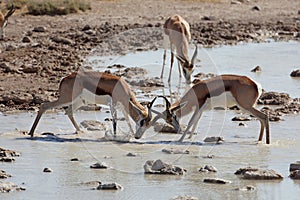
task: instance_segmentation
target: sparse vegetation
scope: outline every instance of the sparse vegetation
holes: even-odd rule
[[[85,11],[89,9],[91,9],[91,4],[83,0],[30,0],[26,3],[27,5],[28,13],[34,15],[65,15],[71,13],[76,13],[80,11]]]

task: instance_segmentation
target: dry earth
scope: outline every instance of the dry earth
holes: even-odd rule
[[[277,40],[300,40],[300,0],[181,0],[152,1],[146,0],[111,0],[103,1],[91,0],[92,10],[85,13],[74,14],[65,16],[31,16],[22,11],[17,11],[10,19],[6,31],[6,38],[0,42],[0,111],[6,111],[19,109],[26,110],[34,108],[43,101],[48,100],[56,96],[59,80],[71,72],[78,70],[84,63],[85,56],[91,54],[93,49],[97,49],[95,53],[104,55],[117,53],[121,54],[131,51],[138,51],[160,48],[162,36],[161,26],[167,16],[177,13],[183,16],[191,25],[193,39],[200,44],[207,46],[230,44],[234,44],[240,41],[253,42],[261,42],[267,37]],[[122,35],[122,40],[113,40],[116,34]]]

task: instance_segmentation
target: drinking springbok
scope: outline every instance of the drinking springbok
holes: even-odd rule
[[[181,129],[178,120],[178,118],[182,117],[192,112],[194,113],[188,123],[187,127],[179,140],[181,143],[193,125],[189,138],[191,138],[201,116],[203,111],[216,107],[231,107],[235,105],[247,112],[255,116],[260,122],[261,126],[258,141],[262,141],[264,130],[266,130],[266,143],[270,145],[269,121],[268,116],[255,108],[254,107],[262,92],[261,85],[245,76],[231,75],[221,75],[216,77],[197,82],[194,86],[187,91],[180,100],[171,105],[166,97],[162,96],[166,102],[166,110],[161,113],[157,111],[151,110],[158,115],[152,120],[155,121],[159,118],[163,118],[168,123],[172,125],[181,133]],[[142,133],[137,133],[135,136],[136,139],[142,137]]]
[[[197,56],[197,45],[191,61],[189,57],[188,52],[189,43],[191,39],[190,26],[187,21],[184,20],[181,16],[177,15],[173,15],[166,20],[163,27],[164,29],[164,45],[163,64],[161,74],[161,78],[163,78],[166,56],[167,42],[168,38],[169,40],[171,51],[171,62],[169,75],[168,82],[170,82],[171,78],[172,69],[174,60],[174,49],[176,49],[176,57],[178,61],[178,65],[179,75],[181,78],[181,72],[180,65],[182,66],[182,70],[187,84],[191,83],[191,75],[194,69],[194,63]]]
[[[39,111],[29,133],[33,137],[34,132],[41,117],[44,112],[49,109],[61,107],[65,108],[66,113],[77,131],[81,131],[73,117],[73,111],[86,104],[91,103],[109,105],[111,109],[113,128],[114,135],[116,135],[117,117],[117,113],[114,107],[121,103],[127,121],[130,126],[128,115],[136,122],[136,133],[140,134],[146,130],[150,126],[150,122],[152,117],[150,109],[155,99],[146,107],[142,106],[136,99],[134,94],[125,80],[120,77],[106,73],[98,72],[89,72],[75,72],[61,80],[58,91],[59,92],[59,96],[57,100],[52,102],[48,102],[41,104]]]
[[[1,11],[0,12],[0,39],[1,41],[4,37],[4,30],[7,25],[8,21],[8,18],[15,12],[15,8],[13,4],[12,5],[9,10],[5,15],[5,16],[3,15]]]

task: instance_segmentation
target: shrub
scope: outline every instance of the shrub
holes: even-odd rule
[[[34,15],[65,15],[71,13],[76,13],[80,11],[85,11],[91,8],[90,4],[83,0],[29,0],[27,3],[28,13]]]

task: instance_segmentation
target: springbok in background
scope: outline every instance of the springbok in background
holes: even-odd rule
[[[73,111],[86,104],[91,103],[109,105],[111,109],[113,127],[114,137],[116,134],[117,118],[117,114],[115,107],[118,103],[122,105],[125,117],[131,131],[133,132],[128,119],[128,114],[136,123],[136,134],[141,134],[151,125],[150,122],[152,117],[150,109],[155,99],[149,104],[147,108],[141,105],[136,99],[134,94],[130,89],[129,85],[120,77],[106,73],[98,72],[77,72],[63,78],[60,83],[58,93],[59,91],[59,96],[56,101],[43,103],[41,105],[35,120],[29,133],[33,137],[35,129],[43,113],[49,109],[61,107],[65,108],[65,111],[77,131],[81,130],[73,118]]]
[[[4,15],[3,15],[1,11],[0,12],[0,39],[1,41],[4,37],[4,30],[7,25],[8,19],[15,11],[15,8],[13,4],[12,5],[9,10],[4,17]]]
[[[171,62],[169,76],[168,81],[170,84],[172,70],[174,59],[174,49],[176,49],[176,57],[178,60],[178,65],[179,75],[181,78],[181,72],[180,65],[182,66],[182,70],[187,84],[191,83],[191,75],[194,69],[194,64],[197,54],[197,45],[193,55],[192,59],[189,58],[188,51],[189,43],[191,39],[190,26],[187,21],[184,20],[181,16],[177,15],[173,15],[166,20],[163,27],[164,29],[164,45],[163,64],[161,74],[161,78],[163,78],[166,57],[167,41],[169,39],[171,51]]]
[[[201,116],[203,111],[211,109],[215,107],[231,107],[235,105],[259,119],[261,126],[258,141],[262,141],[264,131],[266,128],[266,143],[270,145],[269,123],[268,116],[255,108],[254,107],[262,92],[261,85],[255,82],[246,76],[230,75],[223,75],[201,81],[200,81],[190,88],[180,100],[171,105],[165,96],[159,96],[164,98],[166,102],[166,110],[161,113],[157,111],[151,110],[158,115],[152,120],[155,121],[159,118],[163,118],[168,123],[172,125],[181,133],[181,130],[178,119],[194,111],[192,116],[188,123],[187,127],[179,141],[182,142],[191,127],[193,126],[189,138],[191,138]],[[142,134],[138,133],[135,136],[136,139],[142,137]]]

